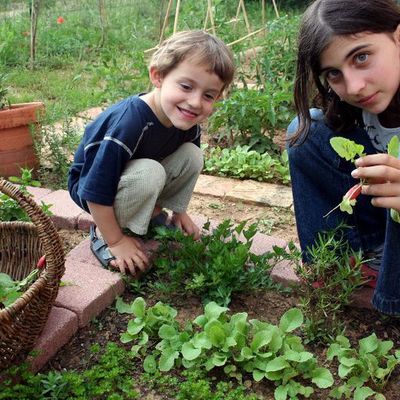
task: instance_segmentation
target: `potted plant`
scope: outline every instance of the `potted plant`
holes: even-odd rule
[[[0,75],[0,176],[7,177],[18,174],[21,168],[27,168],[35,170],[39,167],[39,160],[36,154],[33,141],[33,136],[40,128],[40,119],[44,111],[44,104],[41,102],[37,102],[14,104],[11,105],[7,97],[8,90],[5,84],[5,74]]]

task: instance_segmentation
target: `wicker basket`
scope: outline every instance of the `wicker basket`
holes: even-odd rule
[[[34,346],[36,340],[42,331],[58,292],[60,281],[65,269],[64,253],[60,238],[50,218],[46,216],[34,200],[23,195],[17,187],[0,178],[0,191],[17,201],[30,217],[33,222],[0,222],[0,271],[8,274],[15,280],[20,280],[27,276],[37,265],[39,258],[44,255],[46,256],[46,265],[38,278],[25,292],[22,296],[9,306],[0,310],[0,371],[25,359]]]

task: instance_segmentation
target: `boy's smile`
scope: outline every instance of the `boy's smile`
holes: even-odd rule
[[[343,100],[352,105],[366,110],[374,114],[379,114],[385,111],[398,91],[400,80],[400,50],[399,27],[393,34],[385,33],[362,33],[350,36],[339,36],[333,39],[331,43],[323,52],[321,58],[321,75],[328,83],[334,92]]]
[[[169,127],[174,126],[183,130],[187,130],[208,118],[212,113],[214,104],[219,98],[224,85],[222,81],[215,73],[208,70],[208,66],[196,63],[196,58],[190,58],[184,60],[163,77],[154,67],[150,71],[150,78],[155,88],[152,92],[142,97],[151,107],[159,120],[164,126]]]

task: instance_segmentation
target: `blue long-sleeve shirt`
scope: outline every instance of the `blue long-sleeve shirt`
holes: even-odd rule
[[[72,198],[79,206],[88,211],[86,201],[108,206],[113,204],[117,191],[119,180],[127,162],[134,159],[147,158],[160,161],[174,152],[185,142],[192,142],[200,147],[200,127],[197,125],[186,131],[181,130],[174,127],[167,128],[161,124],[152,109],[137,95],[125,99],[111,106],[101,113],[94,121],[87,125],[83,138],[75,154],[74,161],[69,171],[68,188]]]

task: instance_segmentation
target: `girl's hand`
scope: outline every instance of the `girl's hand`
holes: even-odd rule
[[[110,261],[110,265],[114,267],[119,269],[122,274],[126,273],[127,268],[132,276],[137,276],[139,272],[144,272],[147,268],[149,264],[149,260],[144,251],[140,242],[136,239],[132,237],[123,235],[121,239],[117,242],[109,246],[110,251],[115,258],[115,260]]]
[[[172,216],[172,223],[184,232],[188,234],[188,235],[192,235],[195,240],[198,240],[200,237],[200,230],[190,217],[186,212],[180,213],[176,213],[174,212]]]
[[[390,208],[400,211],[400,160],[387,154],[380,154],[369,155],[356,160],[355,164],[357,168],[352,173],[353,178],[366,180],[368,184],[363,184],[362,189],[362,194],[374,196],[371,202],[375,207]]]

